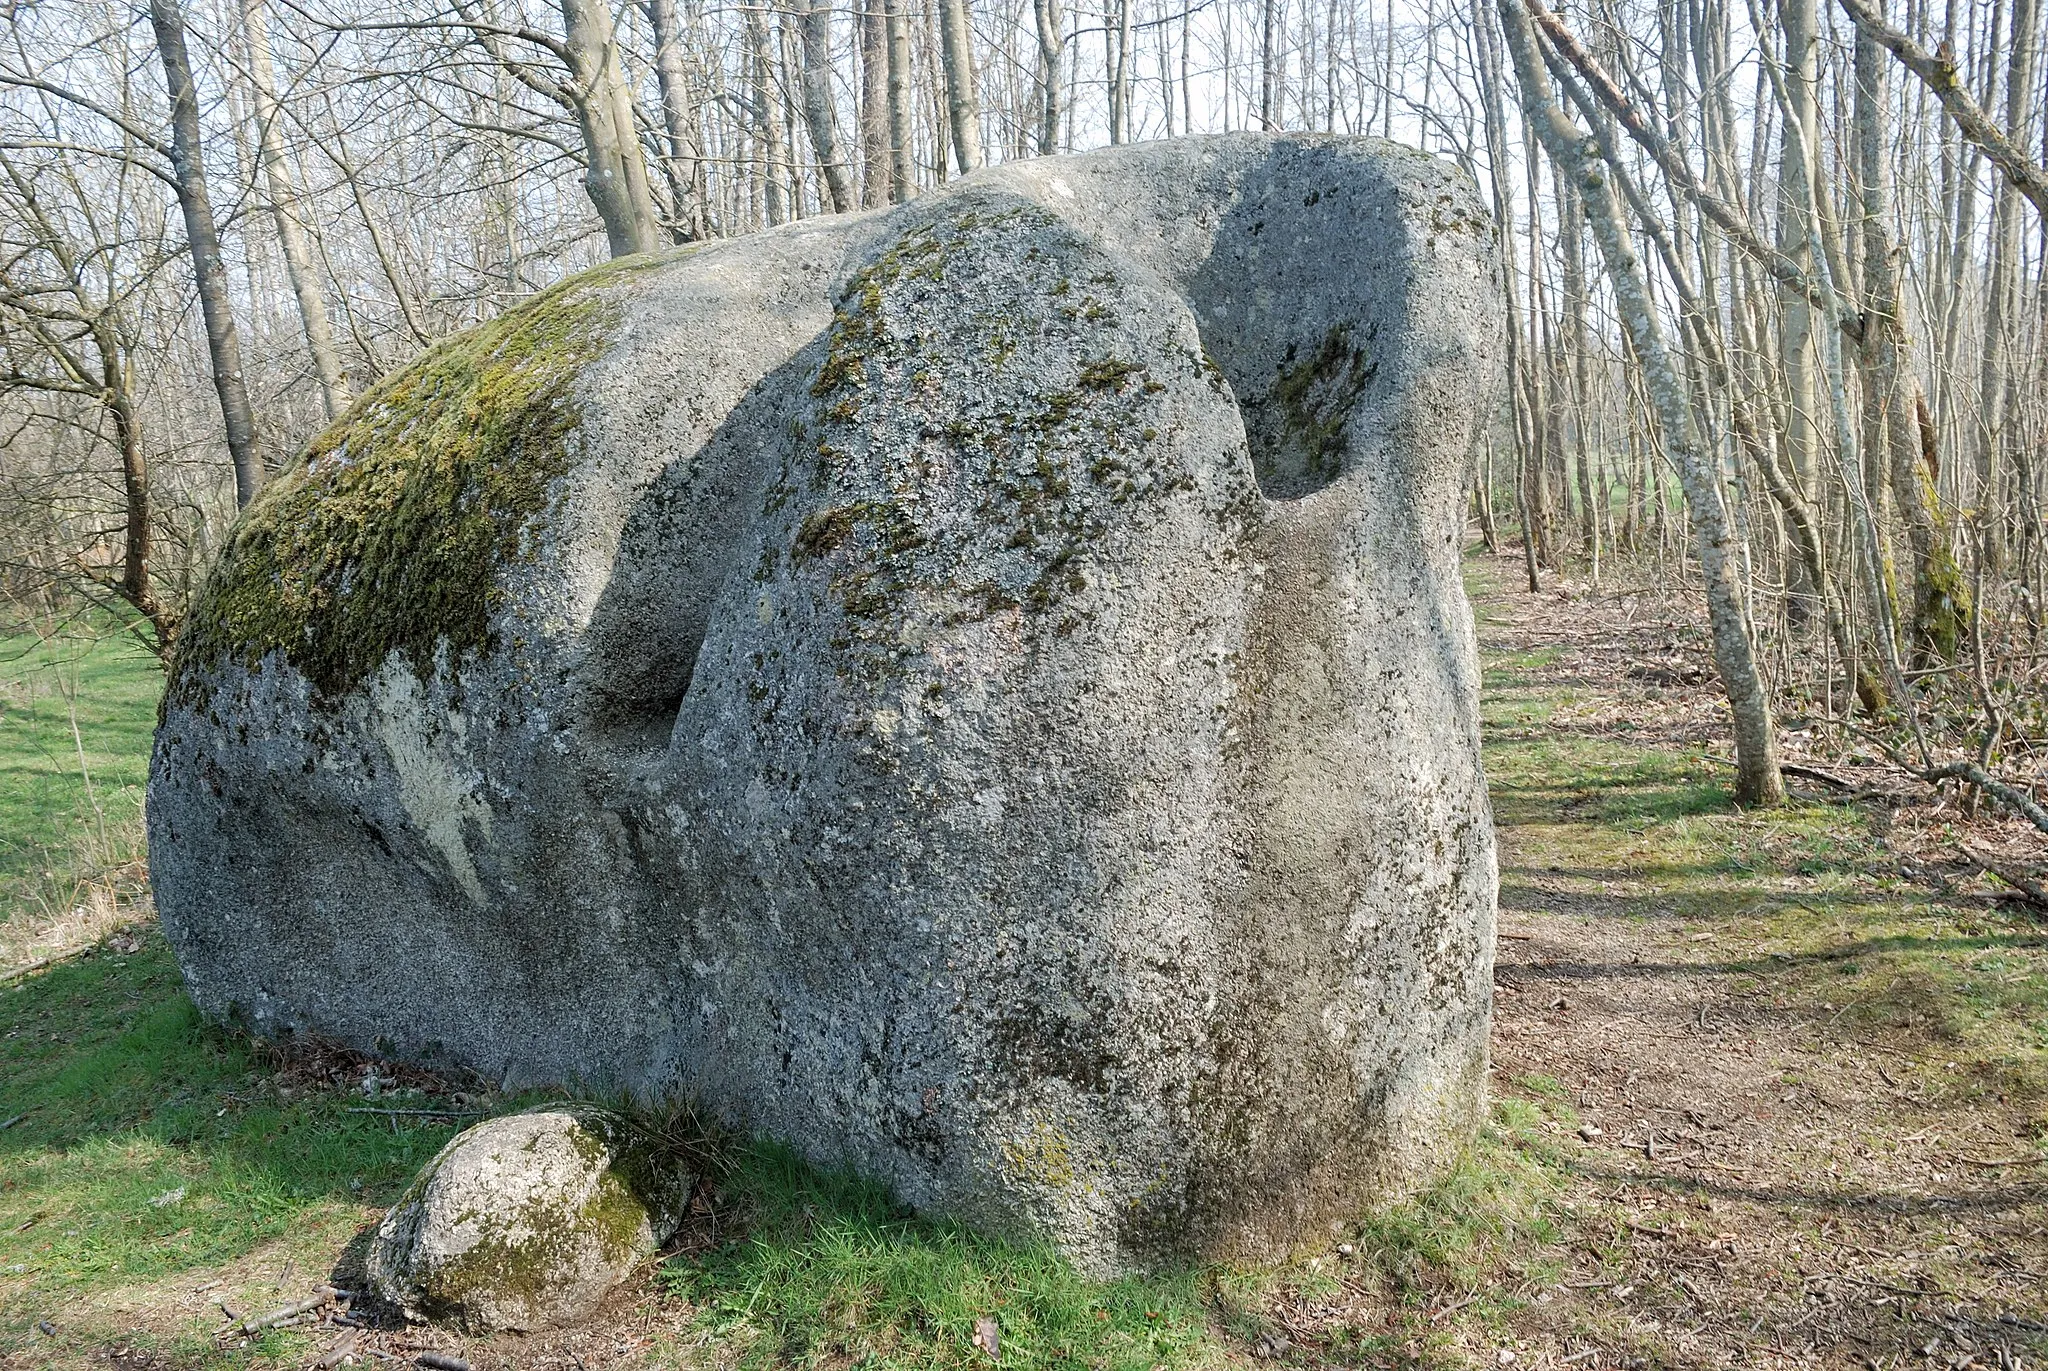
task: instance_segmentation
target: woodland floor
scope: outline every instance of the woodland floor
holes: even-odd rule
[[[143,906],[87,953],[0,983],[0,1367],[304,1366],[353,1336],[359,1365],[440,1348],[482,1368],[981,1366],[974,1322],[995,1318],[1007,1367],[1171,1368],[1272,1363],[1369,1367],[2048,1367],[2048,917],[2002,899],[1959,846],[2038,862],[2035,835],[1869,775],[1875,799],[1746,815],[1728,804],[1724,721],[1689,608],[1642,589],[1514,591],[1515,564],[1476,555],[1469,568],[1486,660],[1486,756],[1503,851],[1492,1125],[1457,1170],[1432,1193],[1364,1220],[1347,1243],[1273,1271],[1202,1271],[1100,1287],[1055,1262],[909,1217],[857,1180],[814,1173],[767,1146],[735,1146],[676,1251],[585,1329],[474,1341],[414,1330],[309,1327],[216,1342],[223,1304],[242,1315],[287,1303],[336,1273],[345,1282],[362,1235],[455,1122],[377,1109],[491,1110],[515,1103],[335,1053],[283,1057],[200,1024]]]

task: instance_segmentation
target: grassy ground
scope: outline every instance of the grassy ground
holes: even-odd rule
[[[1722,722],[1683,608],[1617,594],[1534,600],[1503,591],[1496,562],[1473,561],[1486,661],[1485,744],[1503,847],[1493,1126],[1433,1193],[1362,1220],[1347,1242],[1270,1271],[1203,1270],[1100,1286],[1058,1262],[907,1215],[871,1185],[809,1170],[771,1146],[734,1147],[676,1251],[581,1331],[468,1342],[443,1333],[390,1330],[367,1344],[389,1355],[446,1347],[482,1366],[978,1366],[975,1322],[996,1319],[1006,1366],[1177,1369],[1254,1361],[1370,1367],[2021,1366],[2048,1355],[2048,1194],[2040,1142],[2048,1125],[2048,942],[2040,925],[1991,897],[1950,850],[1965,833],[1954,813],[1802,804],[1764,816],[1729,807]],[[328,1273],[454,1124],[364,1109],[507,1107],[343,1054],[282,1058],[198,1023],[160,937],[138,924],[76,958],[0,989],[0,1366],[304,1365],[336,1335],[277,1332],[250,1346],[213,1344],[223,1314],[280,1306]],[[137,758],[148,722],[147,698],[132,702]]]
[[[163,677],[154,657],[125,634],[75,623],[66,631],[0,638],[0,971],[103,936],[118,916],[120,907],[139,895],[140,817],[150,738]]]

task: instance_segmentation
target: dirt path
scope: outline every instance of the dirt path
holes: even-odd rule
[[[1478,583],[1489,672],[1488,745],[1503,850],[1495,1064],[1499,1092],[1538,1106],[1561,1237],[1542,1251],[1556,1266],[1494,1318],[1459,1330],[1460,1351],[1519,1366],[2048,1366],[2048,1167],[2043,1167],[2042,1050],[2048,946],[2040,924],[1967,886],[1967,869],[1900,860],[1926,832],[1845,807],[1815,805],[1763,819],[1728,812],[1715,799],[1715,702],[1701,650],[1645,597],[1511,596],[1485,568]]]

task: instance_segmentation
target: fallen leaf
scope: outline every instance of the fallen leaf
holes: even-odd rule
[[[983,1317],[976,1320],[972,1343],[995,1360],[1000,1360],[998,1322],[992,1317]]]

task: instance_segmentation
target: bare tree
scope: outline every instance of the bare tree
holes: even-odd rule
[[[337,349],[323,289],[301,218],[303,202],[286,161],[282,122],[276,96],[276,81],[263,0],[242,0],[242,17],[247,45],[257,143],[275,225],[314,371],[319,381],[327,419],[337,418],[350,401],[350,390]]]
[[[954,155],[962,173],[976,169],[982,162],[973,50],[966,0],[938,0],[946,117]]]
[[[204,322],[213,377],[234,469],[237,505],[247,506],[263,481],[263,470],[257,428],[246,385],[224,261],[201,156],[201,134],[198,101],[186,41],[183,16],[177,0],[151,0],[150,16],[169,97],[172,143],[168,154],[184,223]]]
[[[1755,805],[1781,804],[1785,796],[1770,698],[1756,664],[1750,626],[1743,611],[1732,536],[1717,475],[1701,448],[1687,387],[1671,355],[1604,156],[1556,103],[1538,47],[1536,31],[1520,0],[1498,0],[1498,10],[1521,91],[1524,115],[1561,172],[1575,180],[1590,230],[1602,253],[1631,349],[1640,363],[1663,439],[1685,488],[1705,590],[1715,661],[1732,709],[1739,802]]]
[[[839,152],[833,101],[831,42],[832,7],[829,0],[797,0],[802,8],[802,49],[801,72],[804,116],[808,134],[820,165],[834,211],[843,213],[855,207],[855,193],[847,167]]]
[[[642,0],[654,41],[655,61],[667,147],[665,170],[675,211],[674,236],[679,243],[700,240],[708,235],[700,147],[699,121],[692,101],[684,55],[685,44],[673,0]]]

